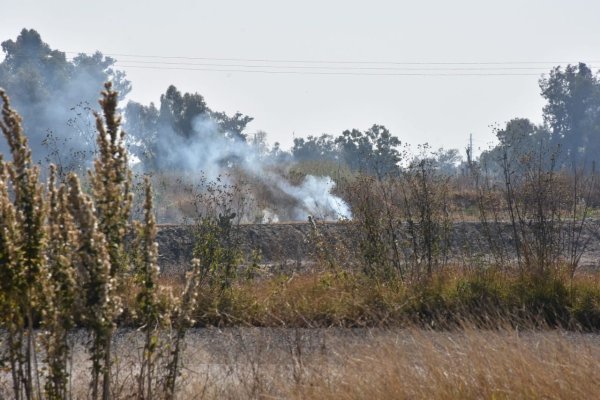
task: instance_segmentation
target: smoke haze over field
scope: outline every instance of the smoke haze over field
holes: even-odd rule
[[[508,148],[526,152],[540,148],[537,143],[560,149],[559,168],[580,161],[594,165],[600,161],[600,76],[595,67],[584,63],[556,62],[512,62],[501,63],[471,62],[427,63],[385,63],[387,67],[372,67],[382,71],[410,64],[427,76],[534,76],[537,86],[533,91],[544,104],[542,108],[543,124],[524,118],[512,118],[489,129],[498,143],[477,151],[478,143],[468,142],[468,163],[461,163],[460,144],[455,142],[458,149],[435,149],[427,145],[421,146],[418,154],[411,155],[405,138],[410,137],[403,129],[392,130],[379,123],[367,129],[357,129],[350,106],[344,113],[348,125],[346,130],[328,130],[325,121],[319,136],[291,136],[294,145],[288,154],[277,144],[270,150],[257,130],[253,139],[247,128],[254,118],[237,112],[231,114],[209,108],[203,96],[197,92],[181,91],[172,83],[160,98],[159,107],[133,102],[121,103],[132,158],[138,161],[137,172],[161,175],[180,173],[194,186],[201,175],[212,181],[220,179],[232,186],[244,184],[260,213],[249,216],[249,220],[305,219],[309,214],[325,219],[350,218],[349,206],[337,195],[334,181],[326,175],[341,177],[340,171],[350,174],[363,174],[380,179],[399,175],[409,165],[426,160],[436,172],[445,175],[464,173],[472,167],[471,162],[484,162],[493,175],[499,172],[499,155]],[[23,29],[17,38],[2,41],[2,50],[5,56],[0,65],[0,87],[4,87],[12,99],[13,105],[24,117],[26,133],[36,161],[58,163],[60,178],[70,171],[82,173],[91,166],[95,150],[95,129],[91,113],[104,81],[110,81],[123,98],[130,92],[131,86],[116,60],[97,52],[91,55],[53,50],[35,30]],[[315,69],[327,69],[316,74],[359,74],[373,62],[353,64],[342,61],[306,61],[293,73],[308,74]],[[380,94],[366,97],[354,94],[354,85],[348,85],[338,90],[354,103],[367,105],[374,121],[382,122],[376,100]],[[454,93],[439,87],[422,108],[428,115],[424,120],[443,120],[443,112],[432,108],[429,102],[448,97],[446,104],[454,103]],[[133,62],[151,64],[146,58],[162,58],[162,69],[166,65],[199,65],[174,60],[183,57],[139,56]],[[271,60],[272,74],[289,74],[289,68],[281,65],[300,61]],[[298,109],[295,118],[322,122]],[[236,59],[188,57],[197,60],[231,62]],[[496,97],[496,93],[480,85],[487,97]],[[260,90],[246,90],[247,96],[260,96]],[[433,138],[423,134],[418,142],[427,142]],[[333,103],[319,106],[329,112]],[[0,151],[6,152],[6,145],[0,140]],[[400,108],[398,114],[409,115],[406,109]],[[304,163],[297,168],[289,168],[295,162]],[[469,109],[469,115],[479,114],[476,109]],[[493,109],[486,101],[477,104]],[[249,63],[261,61],[256,58],[244,60]],[[347,71],[337,70],[344,64]],[[178,198],[168,205],[179,204]],[[528,72],[512,74],[513,70]],[[275,109],[271,113],[282,117]]]
[[[201,173],[210,181],[230,181],[232,171],[240,172],[252,181],[255,187],[260,185],[267,193],[270,200],[261,211],[263,222],[277,222],[281,220],[306,220],[309,215],[326,220],[351,219],[351,213],[349,207],[343,199],[332,194],[336,183],[329,177],[306,176],[301,185],[292,185],[279,171],[286,168],[267,154],[261,153],[258,147],[244,141],[234,139],[230,136],[221,132],[217,123],[206,115],[198,115],[192,120],[194,133],[184,137],[176,134],[164,126],[158,134],[158,171],[171,169],[185,171],[187,176]],[[250,196],[255,191],[251,187]]]
[[[210,181],[232,181],[234,172],[240,173],[268,192],[270,201],[263,205],[261,219],[271,221],[282,219],[305,219],[310,215],[323,219],[351,218],[349,208],[343,200],[331,193],[335,185],[331,178],[309,176],[297,186],[290,184],[280,172],[287,167],[246,141],[245,126],[253,119],[238,113],[232,116],[210,110],[199,94],[182,94],[172,85],[162,99],[160,113],[155,107],[136,104],[126,108],[125,124],[141,121],[128,137],[132,150],[143,149],[152,153],[148,159],[140,151],[138,170],[148,170],[153,173],[178,171],[191,178],[190,183],[194,183],[194,175],[203,175]],[[36,31],[23,29],[17,39],[2,41],[5,58],[0,64],[0,87],[4,88],[12,99],[12,106],[21,114],[34,158],[42,164],[53,163],[58,164],[60,174],[74,171],[81,173],[90,168],[95,150],[95,122],[92,114],[105,81],[112,81],[114,87],[124,97],[132,89],[124,74],[114,68],[114,60],[97,52],[92,55],[81,54],[69,61],[65,53],[50,48]],[[0,151],[9,157],[6,143],[3,139],[0,143]],[[250,190],[251,197],[257,193]]]
[[[340,132],[351,127],[365,129],[375,122],[386,125],[393,132],[401,133],[403,141],[417,144],[427,140],[433,147],[456,147],[463,151],[472,132],[477,154],[496,138],[488,125],[524,116],[537,123],[542,121],[538,81],[541,74],[558,64],[586,61],[598,69],[600,26],[596,16],[600,13],[600,3],[588,0],[505,0],[491,3],[473,0],[435,1],[430,2],[376,0],[372,2],[331,0],[329,1],[282,2],[273,0],[205,2],[148,0],[140,7],[139,2],[107,0],[100,2],[16,0],[2,9],[0,39],[14,38],[23,27],[36,28],[52,46],[73,52],[93,53],[97,48],[118,59],[135,85],[129,98],[145,104],[156,102],[170,83],[186,91],[200,91],[216,109],[232,112],[240,109],[256,118],[251,128],[268,132],[271,139],[288,148],[295,137]],[[341,67],[352,74],[305,74],[306,68],[294,70],[300,74],[212,71],[189,63],[252,64],[251,68],[215,68],[225,70],[259,69],[266,61],[250,63],[185,59],[191,57],[250,59],[327,61],[327,67]],[[408,72],[403,76],[356,76],[364,67],[386,68],[377,72]],[[472,72],[486,74],[493,69],[497,74],[492,76],[464,76]],[[351,61],[358,70],[334,63]],[[295,63],[294,66],[309,66],[310,73],[315,63]],[[460,71],[441,71],[440,68],[462,69]],[[110,18],[102,18],[102,30],[98,18],[110,14]],[[145,57],[126,57],[122,55],[141,55]]]
[[[132,88],[123,73],[113,69],[114,60],[97,52],[91,55],[79,54],[69,62],[64,52],[51,49],[49,45],[43,42],[41,36],[34,30],[23,29],[16,40],[2,40],[2,49],[6,58],[0,63],[0,85],[8,94],[14,107],[23,117],[25,130],[35,159],[39,161],[48,161],[62,164],[67,170],[89,165],[95,147],[94,124],[91,113],[91,108],[97,109],[97,101],[103,83],[110,80],[123,98]],[[0,152],[8,151],[3,139],[0,143]]]

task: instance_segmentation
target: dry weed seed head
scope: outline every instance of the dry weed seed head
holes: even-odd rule
[[[138,295],[138,309],[141,314],[143,319],[148,322],[154,320],[155,322],[160,319],[158,307],[157,290],[158,270],[158,245],[156,241],[157,230],[156,221],[153,211],[152,188],[149,179],[145,178],[144,224],[135,222],[136,228],[136,241],[135,248],[138,254],[136,275],[138,284],[140,285],[140,292]]]
[[[13,198],[17,226],[20,233],[19,242],[15,243],[20,249],[19,257],[16,261],[19,269],[21,269],[25,280],[24,285],[28,286],[37,282],[38,275],[44,267],[45,261],[44,252],[46,236],[45,225],[45,204],[43,196],[43,188],[39,181],[39,168],[33,164],[30,150],[22,126],[21,118],[16,111],[12,109],[7,95],[0,89],[0,97],[3,101],[2,116],[0,123],[0,128],[8,142],[13,160],[8,163],[3,163],[3,170],[7,171]],[[31,306],[35,307],[36,300],[35,291],[29,290]]]
[[[39,168],[34,165],[19,115],[10,105],[8,96],[0,89],[0,97],[3,101],[0,128],[8,143],[12,157],[12,162],[2,162],[1,212],[11,226],[3,222],[3,255],[3,273],[8,291],[4,293],[5,322],[9,332],[10,352],[10,361],[13,372],[13,393],[16,398],[41,396],[36,353],[37,349],[34,315],[41,302],[41,287],[47,278],[45,249],[46,245],[45,204],[42,186],[39,182]]]
[[[114,280],[110,275],[110,260],[107,243],[104,235],[100,230],[93,203],[90,197],[82,192],[79,181],[76,175],[70,174],[68,178],[69,197],[69,209],[75,220],[79,233],[77,268],[82,274],[82,285],[85,295],[83,302],[85,322],[92,334],[90,348],[92,367],[92,398],[98,398],[100,389],[101,378],[110,368],[110,356],[108,344],[111,340],[114,327],[114,320],[120,308],[120,304]]]
[[[111,277],[115,277],[126,269],[128,263],[124,246],[124,240],[127,233],[132,203],[131,183],[132,177],[128,165],[127,151],[125,145],[125,133],[120,128],[121,118],[116,114],[118,98],[118,93],[113,90],[110,83],[106,83],[100,102],[104,117],[95,112],[97,132],[97,142],[99,154],[94,163],[94,171],[89,173],[92,185],[92,195],[98,218],[99,229],[105,236],[109,245],[110,267]]]
[[[47,221],[49,236],[47,252],[48,264],[48,278],[43,282],[42,295],[44,299],[42,310],[42,319],[41,324],[45,331],[42,340],[45,350],[45,359],[47,366],[47,375],[45,385],[45,394],[48,399],[59,399],[68,397],[69,369],[68,365],[71,349],[67,335],[74,326],[74,318],[77,288],[76,273],[73,261],[77,252],[76,242],[77,236],[72,218],[68,210],[65,187],[56,188],[56,167],[51,164],[49,181],[47,190],[48,194],[49,211]]]
[[[10,197],[9,184],[8,165],[0,158],[0,286],[2,289],[2,295],[5,295],[11,291],[15,276],[16,270],[16,262],[20,257],[18,244],[20,241],[20,233],[18,229],[17,222],[16,211]]]

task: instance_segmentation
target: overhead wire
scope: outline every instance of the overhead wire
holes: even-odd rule
[[[443,68],[437,67],[384,67],[362,67],[350,66],[343,67],[325,66],[305,65],[283,66],[277,66],[266,64],[259,64],[255,65],[249,64],[231,64],[209,63],[168,62],[129,60],[116,61],[118,63],[153,64],[161,66],[164,65],[216,67],[231,67],[254,68],[267,68],[290,69],[312,69],[335,70],[358,70],[362,71],[369,70],[384,70],[433,71],[447,70],[454,71],[466,71],[489,70],[545,70],[545,68],[539,67],[495,67],[491,68],[471,67],[447,67]]]
[[[413,61],[402,62],[396,61],[381,61],[315,60],[301,60],[262,58],[226,58],[179,56],[149,55],[118,53],[103,53],[109,57],[125,57],[125,59],[116,59],[115,67],[154,70],[201,71],[212,72],[274,74],[342,76],[538,76],[559,64],[565,64],[569,62],[532,61],[501,61],[435,62]],[[66,54],[82,54],[82,52],[67,51]],[[194,60],[207,62],[188,62]]]
[[[103,55],[113,57],[153,58],[160,59],[206,60],[213,61],[248,62],[292,63],[317,64],[377,64],[382,65],[386,64],[395,65],[502,65],[525,64],[543,64],[550,65],[574,63],[577,61],[527,61],[523,60],[513,61],[463,61],[459,62],[441,61],[432,62],[424,61],[385,61],[345,60],[333,60],[295,59],[251,58],[224,58],[206,57],[184,56],[147,55],[118,53],[103,53]],[[66,51],[67,54],[82,54],[82,52]],[[598,63],[598,61],[592,61],[589,63]]]
[[[132,65],[128,65],[117,63],[117,66],[123,68],[132,68],[158,70],[172,70],[193,71],[232,72],[250,73],[273,74],[313,75],[364,76],[539,76],[539,73],[506,73],[484,72],[477,73],[473,72],[450,72],[446,73],[440,72],[425,73],[421,72],[392,72],[388,73],[368,72],[323,71],[308,71],[286,70],[270,70],[248,69],[233,69],[211,68],[197,68],[175,67],[148,66]]]

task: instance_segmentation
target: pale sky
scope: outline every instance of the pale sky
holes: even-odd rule
[[[337,135],[345,129],[366,129],[375,123],[385,125],[404,142],[414,144],[429,142],[432,146],[464,149],[472,132],[477,147],[486,146],[493,138],[490,124],[501,124],[514,117],[527,117],[540,123],[543,103],[538,86],[539,75],[558,63],[584,61],[596,69],[600,64],[600,2],[591,0],[415,1],[284,1],[280,0],[226,1],[136,1],[0,0],[0,40],[15,39],[22,28],[35,28],[52,47],[63,51],[90,52],[98,50],[108,55],[117,54],[187,58],[148,58],[116,56],[121,65],[152,67],[148,68],[123,67],[134,86],[129,98],[143,103],[156,102],[169,84],[175,84],[183,92],[200,92],[212,109],[231,113],[239,111],[255,118],[248,131],[265,130],[270,143],[278,141],[287,148],[295,137],[328,133]],[[261,73],[209,71],[205,69],[274,71],[278,73]],[[442,76],[401,75],[397,74],[451,74]],[[465,76],[456,74],[484,74],[488,76]],[[505,74],[534,74],[523,76],[509,76]],[[237,59],[242,61],[228,61],[215,59]],[[282,63],[291,60],[303,62]]]

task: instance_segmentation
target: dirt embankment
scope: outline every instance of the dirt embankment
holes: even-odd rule
[[[292,223],[262,224],[247,224],[236,226],[233,234],[234,240],[238,245],[247,262],[251,262],[254,253],[258,252],[261,263],[270,264],[294,265],[299,266],[303,263],[314,258],[314,246],[311,241],[311,226],[307,223]],[[193,226],[173,225],[160,225],[157,239],[159,246],[159,264],[163,273],[180,273],[191,264],[194,248],[196,244],[196,237]],[[347,225],[342,223],[319,223],[318,228],[319,234],[332,250],[340,246],[346,247],[352,240],[351,228]]]
[[[246,260],[251,263],[253,252],[259,252],[261,263],[290,268],[299,268],[316,257],[315,241],[311,239],[311,226],[307,223],[279,223],[277,224],[249,224],[236,227],[234,237]],[[480,223],[464,222],[454,224],[447,236],[445,254],[440,256],[454,262],[475,264],[483,262],[504,261],[516,258],[512,228],[507,224],[485,226]],[[191,264],[196,238],[193,226],[173,225],[161,225],[159,229],[157,241],[159,245],[159,264],[164,274],[181,274]],[[321,257],[331,257],[343,263],[352,260],[356,260],[359,255],[359,236],[352,224],[342,223],[318,223],[318,231],[325,245]],[[578,239],[579,249],[584,248],[580,264],[585,267],[598,267],[600,263],[600,221],[594,221],[586,226]],[[407,260],[411,257],[410,240],[406,232],[400,232],[398,238],[405,246],[400,246],[402,257]],[[561,254],[570,254],[568,233],[566,230],[555,242]]]

